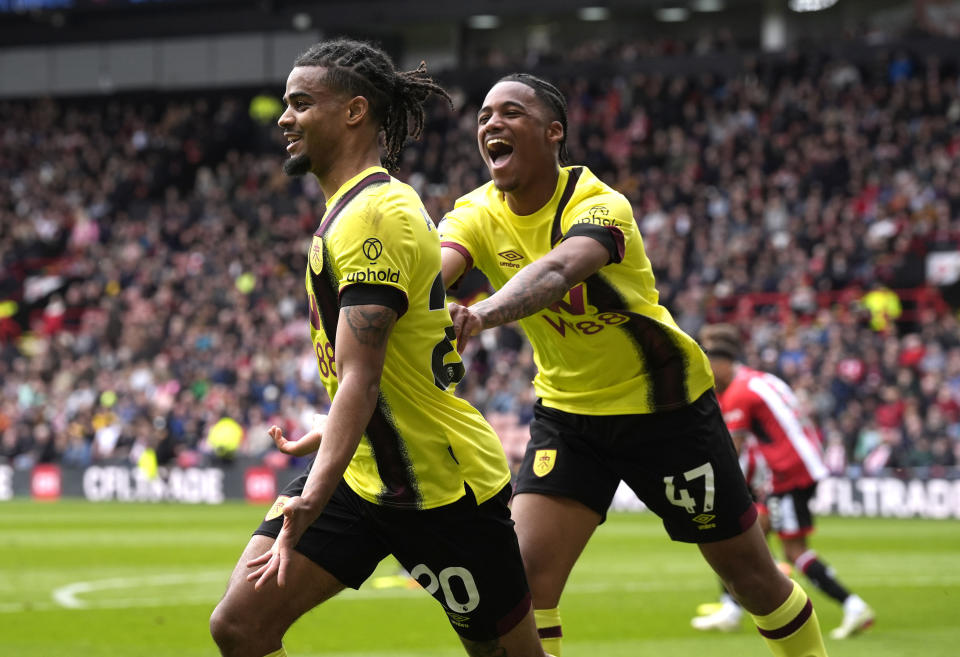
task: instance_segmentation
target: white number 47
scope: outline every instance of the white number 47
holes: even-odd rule
[[[700,477],[705,477],[704,488],[703,512],[709,512],[713,510],[715,493],[714,480],[714,472],[711,464],[708,462],[684,473],[684,478],[688,482]],[[675,488],[674,476],[668,476],[664,478],[666,496],[672,505],[684,507],[687,512],[691,514],[697,513],[696,502],[686,488]]]

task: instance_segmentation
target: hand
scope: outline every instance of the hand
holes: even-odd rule
[[[289,498],[283,509],[284,518],[282,527],[271,549],[246,563],[247,567],[257,569],[247,575],[247,580],[255,583],[255,589],[259,590],[276,575],[278,587],[285,587],[288,568],[293,550],[307,528],[315,519],[317,514],[312,514],[301,496]]]
[[[485,328],[482,316],[473,309],[451,302],[448,306],[456,336],[458,353],[462,354],[467,344],[471,338],[479,333]]]
[[[268,433],[274,441],[279,451],[292,456],[303,456],[318,450],[322,437],[324,428],[327,418],[326,414],[315,414],[313,418],[313,424],[310,431],[297,440],[289,440],[284,436],[281,428],[275,425],[270,427]]]

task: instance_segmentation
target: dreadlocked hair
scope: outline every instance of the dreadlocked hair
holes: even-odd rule
[[[513,73],[500,78],[497,82],[519,82],[531,88],[540,102],[554,115],[554,119],[561,123],[563,130],[563,136],[559,144],[559,162],[564,165],[568,164],[569,158],[566,144],[568,124],[567,113],[567,105],[564,95],[552,84],[536,76],[526,73]]]
[[[425,62],[421,62],[417,69],[405,72],[397,71],[390,57],[382,50],[370,44],[350,39],[342,38],[313,45],[295,60],[295,66],[319,66],[327,69],[324,81],[329,87],[348,94],[364,96],[368,101],[372,118],[380,125],[384,134],[385,152],[383,159],[384,167],[392,171],[398,168],[402,151],[407,137],[417,139],[421,136],[425,119],[424,102],[431,93],[441,96],[451,103],[450,95],[427,75]]]

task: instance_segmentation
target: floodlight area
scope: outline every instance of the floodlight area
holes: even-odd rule
[[[690,10],[685,7],[665,7],[655,11],[655,16],[658,21],[665,22],[682,22],[688,20],[690,16]]]
[[[472,29],[485,30],[495,29],[499,27],[501,22],[499,16],[488,14],[480,14],[470,16],[467,21],[468,27]]]
[[[823,10],[831,7],[837,3],[837,0],[789,0],[788,7],[795,12],[811,12]]]
[[[723,0],[693,0],[690,4],[690,8],[694,11],[704,13],[723,11],[726,7]]]
[[[577,9],[577,15],[580,20],[591,22],[595,22],[608,20],[610,17],[610,11],[607,7],[597,6],[588,6]]]

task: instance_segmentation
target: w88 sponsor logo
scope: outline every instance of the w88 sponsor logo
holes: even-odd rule
[[[572,321],[568,320],[564,315],[581,316],[588,315],[588,307],[584,295],[584,285],[581,283],[570,290],[565,298],[551,305],[548,309],[557,315],[552,317],[548,314],[541,314],[542,318],[563,337],[566,337],[568,329],[574,334],[583,335],[593,335],[599,333],[608,327],[621,324],[629,320],[628,316],[615,312],[602,312],[591,315],[594,318]]]

